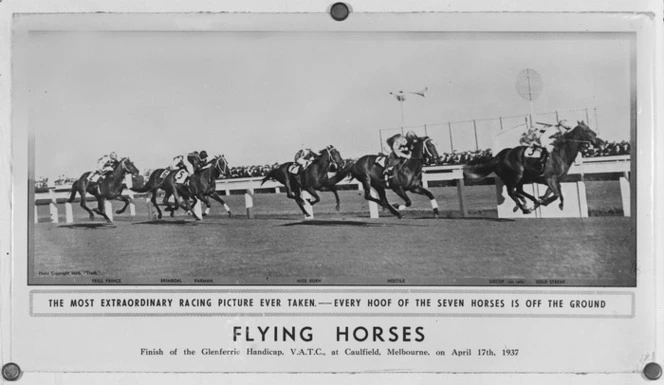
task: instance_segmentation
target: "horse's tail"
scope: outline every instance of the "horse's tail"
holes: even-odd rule
[[[77,180],[72,184],[70,196],[67,202],[71,204],[74,200],[78,191],[78,187],[79,181]]]
[[[261,182],[261,186],[266,182],[272,179],[276,181],[276,176],[279,170],[279,168],[276,168],[269,171],[262,180]]]
[[[138,193],[144,193],[149,191],[153,189],[153,185],[149,181],[146,183],[141,187],[133,187],[129,189],[132,191]]]
[[[482,164],[470,166],[464,166],[463,171],[464,176],[469,179],[478,180],[482,179],[489,175],[490,173],[495,171],[498,161],[497,157],[494,157],[487,162]]]

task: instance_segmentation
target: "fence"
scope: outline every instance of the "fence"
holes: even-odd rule
[[[623,210],[625,216],[630,216],[630,189],[629,174],[631,170],[630,156],[626,155],[591,158],[586,158],[573,165],[569,172],[570,175],[584,175],[614,173],[622,174],[619,179]],[[261,186],[262,177],[226,179],[216,181],[217,191],[222,191],[229,195],[234,192],[244,194],[246,215],[250,218],[254,217],[254,206],[253,195],[257,189],[271,190],[275,193],[280,193],[282,189],[281,185],[273,181],[268,181]],[[424,187],[428,188],[431,182],[448,181],[455,181],[457,192],[459,208],[462,216],[467,216],[464,179],[463,174],[463,165],[424,167],[422,180]],[[64,203],[66,223],[72,223],[73,219],[71,203],[67,203],[71,185],[50,186],[47,192],[35,193],[35,224],[37,220],[37,205],[49,205],[51,222],[58,223],[58,204]],[[581,217],[588,216],[588,212],[585,194],[585,187],[583,179],[574,185],[578,194],[566,197],[568,202],[575,203],[570,207],[577,207],[576,212],[562,213],[556,213],[552,216],[568,216]],[[501,184],[497,180],[498,196],[498,201],[497,205],[499,216],[521,216],[511,214],[511,200],[502,199],[504,205],[501,209]],[[355,180],[346,179],[337,184],[341,186],[356,186],[357,190],[362,190],[362,184]],[[370,218],[379,218],[379,210],[375,203],[369,202]],[[545,217],[549,216],[545,210],[540,210],[531,217]],[[129,207],[130,216],[136,216],[135,208],[133,200]],[[106,211],[111,219],[113,214],[111,206],[107,201]],[[129,190],[125,190],[124,195],[132,199],[135,195]],[[313,219],[314,209],[308,205],[307,210],[312,215],[307,219]],[[128,177],[125,182],[131,187],[131,181]],[[200,205],[197,209],[200,217]],[[537,192],[535,186],[532,191]],[[575,198],[577,202],[570,202]],[[148,205],[152,204],[146,200]]]
[[[578,120],[583,120],[598,133],[599,128],[597,116],[597,108],[579,109],[538,113],[533,116],[527,114],[483,119],[479,119],[420,125],[386,129],[379,130],[380,151],[385,151],[386,141],[391,135],[412,131],[421,136],[430,136],[437,142],[439,152],[447,152],[475,150],[491,148],[493,144],[493,138],[502,132],[521,127],[523,132],[528,127],[537,123],[554,124],[562,119],[567,120],[572,124]]]

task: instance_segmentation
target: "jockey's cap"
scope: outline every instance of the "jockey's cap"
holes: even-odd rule
[[[416,133],[412,131],[408,131],[406,134],[406,138],[410,139],[417,138],[417,134]]]
[[[199,155],[200,155],[201,158],[207,158],[208,155],[206,151],[204,150],[202,150]]]
[[[117,158],[117,154],[115,152],[111,152],[109,155],[110,158],[114,160],[118,159]]]

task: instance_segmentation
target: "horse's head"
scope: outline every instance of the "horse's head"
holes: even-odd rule
[[[345,163],[344,159],[343,159],[338,150],[331,145],[324,148],[320,153],[321,157],[327,160],[329,163],[328,172],[336,172],[342,169]]]
[[[416,159],[423,159],[425,164],[439,163],[441,157],[439,155],[436,148],[435,144],[432,139],[428,137],[419,137],[412,139],[412,157]]]
[[[219,172],[219,174],[229,179],[232,175],[231,170],[226,159],[224,155],[222,154],[223,155],[219,155],[212,159],[211,163],[214,168]]]
[[[583,142],[588,142],[596,147],[602,147],[605,143],[605,141],[598,137],[596,133],[588,127],[586,123],[582,120],[583,121],[577,121],[577,126],[565,135],[565,140],[570,139]]]
[[[119,165],[115,168],[120,168],[123,172],[132,174],[133,175],[137,176],[140,172],[131,160],[127,157],[128,158],[124,158],[117,164]]]

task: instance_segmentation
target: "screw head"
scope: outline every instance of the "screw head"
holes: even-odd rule
[[[2,368],[2,376],[5,380],[10,381],[14,381],[18,379],[20,377],[21,371],[20,367],[17,364],[13,363],[6,363]]]
[[[338,3],[333,4],[330,9],[330,14],[333,19],[337,21],[342,21],[346,19],[349,15],[350,11],[348,6],[344,3],[340,2],[336,2]]]
[[[651,363],[646,364],[643,370],[643,373],[646,378],[650,380],[657,380],[661,377],[662,373],[662,368],[659,364],[654,362],[649,362]]]

